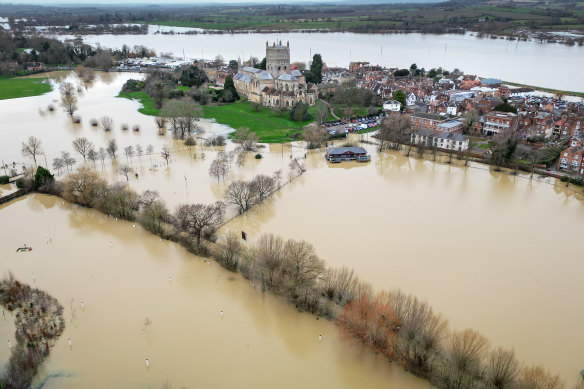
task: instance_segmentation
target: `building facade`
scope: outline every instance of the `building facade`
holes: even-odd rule
[[[238,73],[233,78],[236,89],[239,94],[246,97],[251,101],[267,107],[292,107],[299,103],[314,105],[317,97],[316,88],[311,84],[307,84],[305,77],[299,70],[290,70],[290,53],[289,42],[284,46],[280,40],[279,44],[274,43],[270,46],[266,41],[266,70],[258,69],[251,67],[242,67]]]

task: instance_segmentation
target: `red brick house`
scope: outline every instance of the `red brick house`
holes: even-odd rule
[[[494,135],[499,133],[503,131],[509,130],[513,131],[517,130],[519,122],[519,118],[517,114],[506,112],[502,112],[494,111],[484,115],[483,122],[482,135]]]
[[[560,158],[558,164],[558,169],[560,170],[577,172],[577,174],[584,174],[584,147],[580,145],[576,146],[573,146],[566,149],[560,154]]]

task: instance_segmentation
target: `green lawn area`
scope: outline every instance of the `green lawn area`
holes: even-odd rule
[[[131,93],[120,92],[117,97],[125,98],[131,100],[136,99],[141,103],[143,107],[137,110],[141,113],[150,116],[155,116],[159,115],[160,110],[155,109],[153,106],[153,99],[147,93],[142,91],[143,92],[129,92]]]
[[[52,87],[48,80],[43,80],[36,78],[8,78],[0,77],[0,100],[5,99],[17,98],[41,95],[51,91]]]
[[[204,106],[204,117],[208,119],[214,119],[219,123],[227,125],[235,129],[242,127],[247,127],[258,135],[260,143],[273,143],[288,142],[294,140],[291,135],[302,132],[301,128],[310,123],[313,119],[302,122],[296,122],[289,120],[287,112],[280,115],[267,108],[261,107],[258,112],[251,109],[248,101],[241,101],[233,103],[219,106]],[[314,111],[314,107],[309,108],[312,117]]]
[[[289,120],[288,113],[278,114],[267,108],[261,107],[258,112],[251,109],[250,104],[247,100],[242,100],[231,104],[214,106],[203,106],[205,119],[215,119],[218,123],[227,125],[235,129],[242,127],[247,127],[258,135],[261,143],[275,143],[288,142],[298,138],[293,138],[294,134],[302,133],[302,128],[314,120],[314,112],[317,106],[324,103],[318,100],[316,105],[309,108],[310,119],[303,122],[297,122]],[[134,92],[128,93],[120,92],[117,97],[125,98],[131,100],[136,99],[144,106],[138,110],[140,113],[151,116],[156,116],[160,114],[160,110],[153,108],[153,99],[144,92]],[[331,121],[335,119],[329,114],[327,120]]]

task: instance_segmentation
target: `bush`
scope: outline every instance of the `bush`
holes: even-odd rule
[[[7,176],[3,175],[5,176],[0,176],[0,185],[8,184],[9,182],[9,176]]]
[[[258,153],[258,154],[255,155],[255,159],[262,159],[262,155]]]
[[[72,119],[73,123],[79,124],[81,122],[81,118],[78,116],[73,116]]]
[[[90,125],[94,127],[97,127],[98,125],[98,120],[96,119],[91,119],[90,121]]]
[[[134,129],[132,130],[136,132],[140,131],[140,126],[138,125],[134,125],[132,129]]]
[[[54,175],[51,174],[49,170],[46,169],[41,166],[38,166],[34,177],[34,188],[37,189],[44,186],[49,186],[53,184],[55,180],[54,179]]]
[[[23,189],[27,186],[26,183],[26,182],[23,178],[19,178],[19,179],[15,181],[15,183],[18,189]]]
[[[121,126],[121,130],[126,131],[129,129],[129,125],[127,123],[123,123]]]

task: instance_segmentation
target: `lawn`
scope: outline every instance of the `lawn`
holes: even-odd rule
[[[288,142],[298,138],[297,134],[302,133],[302,128],[314,120],[314,113],[316,106],[309,108],[310,119],[303,122],[299,122],[291,121],[286,112],[281,115],[267,108],[261,107],[257,112],[251,109],[249,102],[245,100],[229,104],[213,106],[203,106],[205,119],[215,119],[218,123],[227,125],[235,129],[242,127],[247,127],[258,135],[261,143],[275,143]],[[144,92],[132,92],[130,93],[120,92],[117,97],[133,100],[137,100],[141,103],[143,107],[137,110],[141,113],[150,116],[156,116],[160,114],[160,110],[153,108],[153,99]],[[327,120],[334,120],[330,113]],[[317,100],[317,105],[325,104]]]
[[[290,120],[287,113],[280,114],[273,112],[269,108],[260,107],[259,111],[252,110],[248,101],[241,101],[225,105],[217,106],[204,106],[204,117],[208,119],[214,119],[219,123],[227,125],[235,129],[242,127],[247,127],[258,135],[260,143],[275,143],[288,142],[294,140],[293,134],[302,133],[301,128],[310,123],[313,119],[302,122],[295,122]],[[314,111],[314,107],[309,108],[312,117]]]
[[[137,110],[141,113],[150,116],[155,116],[159,115],[160,111],[154,108],[153,103],[153,99],[147,93],[142,91],[143,92],[130,92],[128,93],[124,92],[120,92],[117,97],[125,98],[131,100],[137,100],[141,103],[143,107]]]
[[[6,99],[26,97],[41,95],[51,91],[52,87],[48,80],[43,80],[36,78],[8,78],[0,77],[0,100]]]

